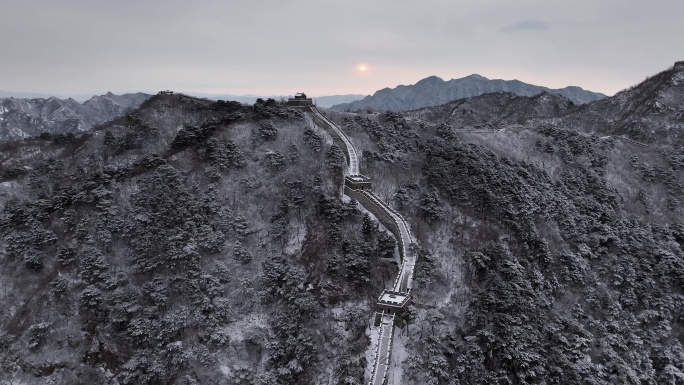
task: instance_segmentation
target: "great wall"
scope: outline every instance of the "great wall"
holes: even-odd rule
[[[397,212],[386,204],[373,193],[371,179],[359,173],[359,165],[357,152],[351,140],[337,125],[320,113],[314,105],[308,105],[309,111],[317,121],[322,122],[326,129],[332,136],[335,143],[344,149],[348,166],[345,173],[344,194],[354,199],[377,218],[394,236],[397,241],[401,262],[401,268],[395,280],[391,290],[385,289],[378,298],[376,309],[374,326],[379,329],[375,352],[371,370],[370,385],[382,385],[387,384],[391,356],[395,322],[397,318],[411,301],[411,294],[415,262],[415,255],[412,246],[414,242],[410,228],[405,219]]]

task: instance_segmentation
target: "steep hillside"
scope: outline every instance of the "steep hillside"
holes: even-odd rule
[[[515,80],[507,81],[498,79],[494,81],[475,74],[462,78],[445,81],[438,77],[432,76],[419,81],[415,84],[407,86],[401,85],[393,89],[387,88],[378,91],[374,94],[356,102],[334,105],[333,109],[341,111],[349,110],[398,111],[404,111],[418,109],[423,107],[436,106],[459,99],[482,95],[487,93],[508,92],[522,96],[531,96],[536,95],[544,91],[563,96],[578,104],[588,103],[604,98],[605,95],[584,90],[578,87],[568,87],[561,89],[553,89],[529,84]]]
[[[516,95],[511,93],[491,93],[464,99],[460,99],[440,106],[423,108],[402,113],[405,116],[434,123],[443,123],[461,129],[477,129],[500,128],[513,124],[525,124],[533,120],[537,121],[557,117],[568,113],[576,108],[573,102],[562,96],[545,92],[529,97]]]
[[[643,82],[619,93],[612,97],[587,105],[567,115],[558,123],[569,127],[587,132],[607,133],[615,135],[623,135],[635,140],[676,149],[684,146],[684,61],[680,61],[670,68],[660,73],[648,78]]]
[[[63,100],[53,97],[46,99],[22,99],[12,98],[0,99],[0,140],[8,140],[21,139],[38,135],[42,133],[57,134],[63,134],[69,132],[81,132],[120,116],[137,107],[151,95],[141,93],[120,95],[108,94],[100,96],[95,96],[81,104],[72,99]]]
[[[200,101],[177,95],[154,96],[134,112],[83,134],[0,143],[4,157],[0,162],[0,304],[5,311],[0,314],[0,380],[13,383],[154,384],[182,383],[283,384],[342,382],[362,383],[366,365],[364,353],[370,341],[365,333],[373,297],[397,271],[394,240],[361,213],[354,202],[341,202],[338,196],[345,156],[329,137],[301,112],[270,103],[246,107],[238,103]]]
[[[362,152],[361,173],[380,176],[374,180],[374,191],[409,219],[422,248],[416,269],[415,306],[406,317],[411,321],[396,338],[404,348],[401,384],[584,383],[606,384],[679,383],[684,377],[684,321],[681,316],[684,305],[684,152],[667,155],[632,143],[575,132],[547,123],[532,122],[512,130],[472,132],[443,124],[433,124],[392,113],[372,115],[330,113],[330,117],[340,123]]]

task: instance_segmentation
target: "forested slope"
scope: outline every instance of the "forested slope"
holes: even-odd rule
[[[528,122],[511,130],[470,133],[461,126],[398,115],[390,112],[376,115],[334,114],[363,152],[362,172],[376,176],[374,188],[410,219],[424,250],[418,263],[415,307],[408,316],[411,321],[401,336],[408,348],[402,383],[426,384],[557,383],[631,384],[650,383],[681,383],[684,379],[684,351],[682,347],[684,264],[684,215],[681,202],[684,195],[683,151],[658,151],[618,140],[580,133],[551,123]]]
[[[19,142],[2,142],[3,157],[0,161],[0,304],[0,382],[25,383],[189,384],[194,383],[248,384],[363,383],[370,297],[381,290],[384,278],[396,274],[393,239],[357,210],[355,203],[339,201],[344,155],[323,132],[306,120],[301,112],[278,106],[272,100],[246,107],[236,103],[194,101],[173,95],[154,97],[131,114],[82,135],[45,136]]]

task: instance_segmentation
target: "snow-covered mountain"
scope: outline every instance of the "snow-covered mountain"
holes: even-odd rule
[[[618,93],[612,97],[580,107],[562,118],[562,123],[567,126],[578,130],[624,136],[638,141],[676,148],[684,147],[684,61],[679,61],[666,70],[648,78],[641,83]]]
[[[619,136],[663,148],[676,149],[684,147],[684,60],[640,83],[609,97],[588,104],[578,105],[566,97],[545,91],[533,96],[521,96],[507,92],[490,93],[456,100],[437,106],[426,107],[404,112],[405,116],[433,123],[445,123],[457,129],[502,128],[512,124],[552,123],[572,130],[587,133],[595,133],[602,136],[611,135]]]
[[[495,92],[508,92],[523,96],[532,96],[545,91],[564,96],[577,104],[582,104],[605,98],[606,95],[585,90],[579,87],[572,86],[559,89],[551,89],[546,87],[533,85],[516,80],[489,79],[480,75],[474,74],[463,78],[445,81],[436,76],[430,76],[412,85],[401,85],[395,88],[386,88],[378,91],[373,95],[358,101],[336,105],[331,108],[338,110],[352,110],[365,109],[399,111],[411,110],[425,107],[441,105],[454,100]]]
[[[434,123],[445,123],[453,127],[462,129],[499,128],[507,125],[527,123],[531,120],[541,120],[559,117],[577,109],[576,105],[566,97],[544,91],[542,93],[532,96],[521,96],[508,92],[495,92],[457,100],[438,106],[421,108],[416,110],[404,112],[403,115]]]
[[[44,132],[55,134],[77,131],[84,131],[120,116],[142,104],[150,95],[142,93],[115,95],[110,92],[105,95],[95,96],[81,104],[73,99],[60,99],[55,97],[30,99],[12,98],[0,99],[0,140],[8,140],[19,139],[38,135]]]
[[[207,384],[365,384],[380,333],[368,324],[376,308],[376,294],[393,282],[400,265],[396,239],[354,200],[340,200],[346,156],[309,111],[275,103],[214,102],[175,94],[155,95],[125,115],[64,140],[35,139],[0,142],[0,322],[0,383]],[[679,384],[684,376],[684,326],[682,290],[684,281],[684,143],[679,139],[684,125],[684,61],[613,97],[581,106],[548,91],[528,97],[499,91],[406,112],[361,113],[321,110],[327,120],[335,122],[359,151],[359,173],[373,176],[373,192],[396,211],[414,228],[412,249],[417,257],[411,303],[396,319],[389,383],[408,385],[516,383]],[[40,119],[72,117],[81,108],[108,112],[113,103],[125,109],[126,103],[110,95],[83,105],[49,99],[26,105],[24,115]],[[649,141],[647,145],[610,136]]]

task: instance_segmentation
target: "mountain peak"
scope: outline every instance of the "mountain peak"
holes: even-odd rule
[[[432,84],[436,84],[444,82],[445,81],[441,78],[433,75],[434,76],[429,76],[417,82],[415,85]]]
[[[465,77],[465,79],[483,80],[489,80],[489,79],[485,77],[478,74],[472,74],[470,75]]]

